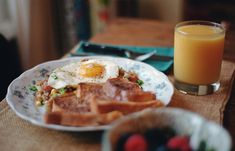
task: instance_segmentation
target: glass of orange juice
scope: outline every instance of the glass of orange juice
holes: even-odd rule
[[[222,25],[217,23],[205,21],[186,21],[180,23],[176,25],[175,29],[174,38],[174,84],[175,88],[186,94],[203,95],[211,94],[219,89],[220,84],[219,80],[224,49],[225,31]]]

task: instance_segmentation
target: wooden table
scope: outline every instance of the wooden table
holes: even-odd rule
[[[90,39],[92,42],[101,43],[105,43],[117,45],[125,45],[148,46],[173,46],[174,24],[158,22],[159,21],[147,20],[123,19],[118,19],[111,24],[104,32]],[[233,87],[231,92],[231,96],[225,110],[224,115],[224,119],[223,124],[228,130],[232,136],[233,140],[233,147],[235,144],[235,117],[233,117],[235,113],[235,86],[233,83]],[[226,34],[226,41],[225,46],[224,59],[230,61],[235,62],[235,30],[232,26]]]

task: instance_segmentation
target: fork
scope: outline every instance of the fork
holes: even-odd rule
[[[88,42],[84,42],[82,43],[81,43],[80,47],[83,51],[85,53],[81,54],[78,54],[72,53],[69,55],[74,56],[87,56],[95,54],[110,55],[115,55],[123,57],[127,57],[127,58],[139,61],[144,61],[148,59],[163,61],[169,61],[173,59],[173,57],[169,56],[158,55],[156,54],[157,50],[156,49],[150,52],[146,53],[144,53],[134,52],[128,49],[124,48],[108,46],[109,45],[96,44]]]
[[[138,61],[143,61],[148,59],[155,54],[156,54],[156,52],[158,51],[154,50],[148,53],[140,55],[137,55],[136,53],[129,51],[125,50],[127,51],[124,51],[125,54],[127,58],[132,59]]]

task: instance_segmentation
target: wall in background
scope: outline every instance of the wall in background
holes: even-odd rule
[[[208,20],[216,22],[219,22],[217,23],[224,21],[234,26],[235,22],[235,1],[233,0],[207,0],[203,1],[203,3],[198,0],[187,0],[185,4],[185,8],[184,12],[185,16],[184,18],[187,20],[197,20],[199,19],[204,20]],[[200,11],[197,10],[201,9],[200,10]]]
[[[0,0],[0,31],[1,33],[1,28],[6,27],[7,30],[3,29],[2,32],[11,31],[18,39],[21,62],[24,70],[44,61],[59,58],[68,51],[81,40],[87,40],[91,37],[103,31],[108,24],[114,19],[118,17],[130,17],[146,19],[153,19],[161,21],[168,22],[175,24],[181,20],[200,19],[220,21],[224,19],[234,23],[235,19],[234,10],[235,6],[233,0],[206,0],[202,2],[199,0],[60,0],[56,1],[52,0]],[[3,26],[3,18],[6,22],[6,16],[13,19],[9,26]],[[5,10],[9,8],[14,13],[1,13],[1,10]],[[12,24],[13,30],[9,30],[11,26]]]
[[[14,0],[1,0],[0,3],[0,34],[5,35],[3,36],[9,40],[16,38],[16,26],[17,28],[16,21],[16,17],[15,13],[16,9],[16,4],[14,4]]]
[[[12,23],[16,27],[15,32],[16,30],[16,35],[19,51],[20,58],[23,70],[30,68],[36,65],[45,61],[54,59],[58,57],[54,40],[53,25],[52,6],[53,4],[51,0],[32,0],[34,1],[26,0],[6,0],[7,2],[3,7],[9,7],[9,18],[14,18]]]
[[[139,0],[139,17],[144,18],[157,19],[162,21],[176,23],[182,20],[183,18],[183,10],[184,0]]]

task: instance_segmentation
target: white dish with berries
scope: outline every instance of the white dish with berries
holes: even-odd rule
[[[102,141],[102,151],[132,151],[140,149],[142,151],[169,151],[173,151],[178,149],[178,151],[231,151],[231,138],[228,132],[224,128],[217,124],[207,120],[199,115],[185,110],[173,108],[169,108],[152,109],[148,109],[141,112],[135,113],[124,118],[120,120],[113,124],[112,128],[107,131],[103,136]],[[169,133],[169,128],[174,131],[175,134]],[[168,129],[166,132],[166,127]]]

